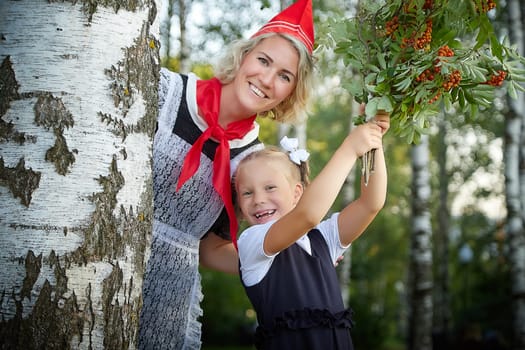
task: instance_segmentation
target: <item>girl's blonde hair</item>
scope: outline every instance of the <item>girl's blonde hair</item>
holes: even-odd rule
[[[283,33],[266,33],[255,37],[247,39],[241,39],[233,42],[222,58],[220,59],[215,68],[215,76],[224,84],[233,81],[246,55],[252,51],[259,43],[269,37],[276,35],[280,36],[288,40],[294,47],[297,51],[299,55],[298,77],[296,87],[290,95],[278,105],[270,110],[259,114],[260,117],[269,117],[279,122],[293,123],[302,115],[307,111],[307,104],[313,88],[314,57],[308,52],[303,43],[294,37]]]
[[[236,171],[247,161],[260,158],[265,158],[278,161],[284,165],[283,170],[287,169],[290,180],[298,181],[306,187],[310,183],[309,179],[310,171],[308,161],[301,161],[300,165],[293,162],[290,158],[289,153],[275,146],[266,146],[265,148],[251,153],[241,160],[238,165]],[[235,188],[235,173],[232,181]]]

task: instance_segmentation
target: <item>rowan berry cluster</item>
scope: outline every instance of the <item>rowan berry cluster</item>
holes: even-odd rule
[[[489,80],[483,83],[488,85],[498,87],[496,86],[501,86],[507,75],[507,72],[503,71],[504,70],[499,70],[497,73],[492,75]]]
[[[442,84],[442,86],[443,90],[439,89],[433,97],[428,100],[428,104],[432,104],[439,100],[442,94],[442,91],[448,91],[455,87],[459,86],[459,85],[461,81],[461,72],[458,70],[456,70],[449,74],[445,80]]]
[[[447,46],[449,45],[444,45],[438,49],[437,53],[438,57],[434,60],[432,69],[429,68],[424,71],[416,78],[416,82],[433,81],[435,77],[435,74],[439,74],[441,71],[441,66],[440,64],[442,60],[439,57],[450,57],[454,56],[454,51]]]
[[[448,91],[455,87],[459,86],[459,85],[461,81],[461,73],[459,70],[455,70],[450,74],[449,74],[447,79],[443,82],[443,87],[445,91]]]
[[[459,111],[474,115],[484,107],[489,108],[494,87],[501,87],[505,81],[511,96],[522,89],[518,82],[525,81],[525,76],[513,61],[521,61],[519,68],[525,63],[525,59],[512,49],[499,42],[486,12],[495,8],[497,0],[444,1],[428,0],[391,0],[387,1],[363,0],[356,16],[341,22],[334,22],[331,32],[336,43],[336,51],[360,74],[347,85],[356,102],[367,104],[364,119],[372,117],[377,110],[383,109],[391,113],[393,129],[410,142],[418,142],[423,125],[428,126],[429,119],[438,109],[453,106]]]
[[[431,20],[430,18],[426,20],[426,29],[424,33],[418,38],[417,37],[416,41],[414,45],[414,48],[419,49],[423,49],[427,47],[431,42],[432,40],[432,18]]]
[[[431,10],[433,6],[433,0],[425,0],[425,2],[423,6],[423,10]]]
[[[421,82],[429,81],[433,81],[435,77],[433,72],[431,69],[427,69],[421,73],[416,79],[416,82],[420,83]],[[439,68],[438,67],[434,67],[434,69],[435,71],[435,68]]]
[[[441,61],[446,61],[439,58],[440,57],[453,57],[454,55],[454,51],[447,45],[445,45],[439,48],[437,53],[438,57],[434,61],[434,69],[435,73],[440,73],[441,71],[441,64],[440,66]]]
[[[399,25],[399,20],[398,16],[394,16],[391,20],[387,21],[385,25],[385,32],[386,36],[393,36],[394,32],[398,29]]]
[[[435,96],[430,99],[428,103],[431,104],[435,103],[441,96],[441,91],[438,91]]]
[[[477,11],[481,13],[485,13],[495,8],[496,8],[496,4],[494,0],[487,0],[483,1],[483,0],[481,2],[481,11],[478,7]]]
[[[395,15],[385,23],[385,35],[395,40],[395,33],[399,28],[401,24],[405,33],[410,33],[410,27],[414,27],[414,17],[418,10],[417,6],[409,0],[403,6],[400,15]],[[425,22],[425,30],[417,37],[415,36],[421,32],[420,28],[411,28],[415,30],[415,34],[402,38],[401,46],[403,49],[411,47],[417,50],[426,49],[428,48],[432,40],[432,30],[433,24],[432,20],[429,16]],[[433,7],[433,0],[426,0],[422,8],[427,14],[430,13]]]
[[[454,56],[454,51],[447,45],[443,45],[445,46],[440,47],[437,52],[438,56],[445,57],[450,57]]]
[[[415,49],[426,49],[430,44],[432,40],[432,19],[426,19],[426,28],[424,32],[419,37],[415,38],[406,38],[406,37],[402,39],[401,48],[413,47]]]

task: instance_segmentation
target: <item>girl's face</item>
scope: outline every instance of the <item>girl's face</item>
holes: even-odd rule
[[[250,115],[270,110],[279,104],[292,93],[297,83],[299,58],[299,54],[289,41],[282,37],[276,35],[264,39],[245,56],[233,82],[233,87],[240,104]]]
[[[243,217],[250,225],[261,224],[280,218],[292,210],[302,194],[303,188],[301,184],[297,182],[293,182],[290,178],[286,176],[286,167],[279,161],[262,157],[246,160],[239,167],[236,174],[236,188],[238,204]]]

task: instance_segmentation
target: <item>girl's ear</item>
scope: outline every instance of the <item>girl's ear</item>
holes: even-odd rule
[[[300,199],[302,195],[304,190],[304,186],[300,183],[297,183],[294,188],[294,205],[296,205],[299,200]]]

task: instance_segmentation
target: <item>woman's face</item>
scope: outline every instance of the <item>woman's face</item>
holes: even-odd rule
[[[262,40],[253,50],[246,54],[234,80],[233,85],[241,106],[252,114],[268,111],[279,104],[292,93],[296,86],[298,75],[299,54],[290,42],[285,38],[275,35]]]

